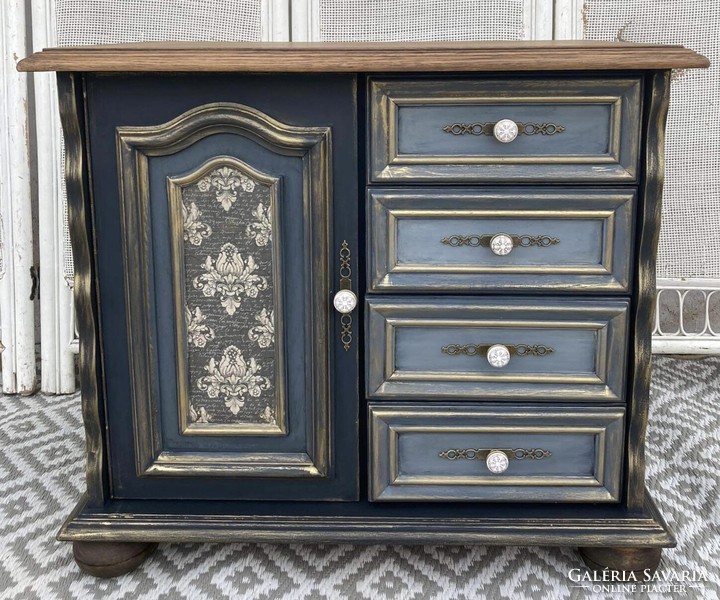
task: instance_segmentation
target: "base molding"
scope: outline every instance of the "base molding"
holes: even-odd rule
[[[366,503],[329,503],[323,514],[314,503],[294,503],[292,515],[278,511],[228,514],[228,508],[241,512],[244,503],[226,503],[222,505],[194,502],[114,501],[100,509],[89,509],[84,498],[62,527],[57,539],[64,541],[145,542],[202,542],[331,543],[466,544],[530,546],[627,547],[674,547],[675,539],[648,495],[643,513],[627,513],[619,507],[554,505],[541,508],[518,504],[491,508],[478,505],[458,516],[439,515],[430,510],[418,511],[417,507],[379,507]]]

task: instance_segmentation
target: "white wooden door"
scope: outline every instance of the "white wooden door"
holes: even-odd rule
[[[3,91],[0,96],[0,226],[2,261],[0,268],[0,333],[2,369],[2,392],[8,393],[32,394],[36,388],[34,301],[30,298],[36,296],[37,286],[33,289],[31,270],[34,264],[32,227],[30,149],[31,122],[28,111],[28,77],[16,71],[17,61],[27,54],[29,48],[24,0],[1,0],[0,5],[0,45],[3,50],[0,85]]]

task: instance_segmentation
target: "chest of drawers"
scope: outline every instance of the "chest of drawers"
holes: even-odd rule
[[[346,45],[154,44],[47,50],[19,63],[22,70],[57,70],[66,152],[68,205],[75,263],[83,412],[87,437],[87,492],[61,530],[60,539],[73,541],[79,566],[97,575],[113,575],[137,567],[156,541],[267,541],[577,545],[588,565],[626,570],[653,568],[673,539],[645,489],[644,441],[647,424],[655,253],[659,230],[663,140],[671,68],[707,67],[706,59],[680,47],[593,43],[458,44]]]

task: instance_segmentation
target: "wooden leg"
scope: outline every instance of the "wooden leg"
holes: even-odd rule
[[[644,579],[645,572],[654,573],[660,562],[663,548],[655,547],[580,547],[579,553],[585,564],[589,569],[596,570],[608,569],[614,571],[633,572],[638,581]]]
[[[157,543],[74,541],[73,546],[73,552],[76,563],[83,572],[101,578],[111,578],[131,572],[141,564],[157,547]]]

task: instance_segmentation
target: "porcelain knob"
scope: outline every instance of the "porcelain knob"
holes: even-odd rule
[[[348,289],[341,289],[334,295],[333,302],[334,307],[340,314],[349,314],[356,308],[358,301],[356,294]]]
[[[503,143],[510,143],[517,137],[519,130],[517,123],[510,119],[503,119],[494,124],[493,130],[493,134],[496,140]]]
[[[488,349],[486,357],[490,365],[496,368],[501,368],[506,366],[510,360],[510,350],[505,345],[499,344],[495,344]]]
[[[489,471],[495,474],[500,474],[507,470],[509,463],[509,457],[502,450],[492,450],[488,455],[486,459],[486,465]]]

